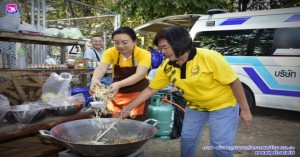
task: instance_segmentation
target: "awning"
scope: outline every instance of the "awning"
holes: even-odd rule
[[[146,34],[157,33],[160,29],[171,26],[180,26],[184,27],[188,29],[192,29],[191,28],[195,23],[201,15],[199,14],[184,14],[186,15],[181,15],[169,16],[158,19],[151,21],[139,26],[135,27],[134,30],[138,33],[142,34]]]

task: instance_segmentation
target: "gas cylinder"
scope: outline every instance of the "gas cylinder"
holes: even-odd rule
[[[174,114],[174,108],[171,104],[167,103],[161,101],[161,96],[159,95],[153,95],[150,99],[150,104],[148,108],[148,118],[157,120],[157,124],[156,127],[158,131],[156,135],[155,136],[160,138],[164,140],[169,139],[170,139],[170,135],[172,131],[173,126]]]

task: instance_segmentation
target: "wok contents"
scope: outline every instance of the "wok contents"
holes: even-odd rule
[[[133,143],[141,140],[142,138],[143,140],[143,136],[141,134],[140,136],[135,134],[130,133],[130,132],[123,128],[119,129],[114,127],[114,128],[110,130],[114,133],[113,134],[112,136],[111,134],[105,137],[98,139],[100,140],[94,140],[100,135],[112,125],[113,124],[104,124],[100,123],[95,125],[99,126],[98,127],[102,127],[102,129],[100,128],[100,131],[95,135],[90,135],[83,137],[88,140],[75,142],[75,144],[79,144],[96,145],[105,145],[118,144]],[[129,136],[130,134],[130,138]]]
[[[99,129],[99,133],[98,131],[96,135],[90,135],[87,139],[89,140],[75,142],[76,144],[93,145],[104,145],[119,144],[132,143],[136,142],[140,140],[140,138],[136,137],[122,137],[128,133],[126,130],[122,129],[118,131],[116,127],[117,123],[122,119],[116,119],[116,121],[112,123],[108,124],[103,124],[101,121],[101,115],[105,115],[107,111],[106,108],[106,104],[113,98],[113,94],[109,92],[109,90],[107,86],[95,86],[93,90],[92,97],[94,101],[89,103],[92,105],[90,107],[95,109],[96,115],[95,119],[97,124],[93,124],[91,125],[96,125]],[[103,138],[99,138],[109,130],[116,133],[113,137],[107,137],[103,136]],[[94,139],[99,139],[97,140]]]
[[[93,145],[104,145],[119,144],[133,143],[139,141],[139,139],[135,138],[123,138],[117,136],[113,138],[115,139],[113,140],[115,141],[111,142],[104,141],[105,139],[102,141],[83,141],[77,142],[74,144],[78,144]]]

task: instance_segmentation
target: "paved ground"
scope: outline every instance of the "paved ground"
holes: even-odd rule
[[[300,112],[287,111],[283,110],[279,110],[264,108],[256,108],[253,112],[254,120],[252,126],[249,131],[241,127],[241,124],[239,127],[235,144],[237,146],[246,146],[250,145],[255,146],[291,146],[295,147],[296,155],[294,156],[300,156]],[[151,139],[146,143],[145,156],[148,157],[173,157],[180,156],[179,139],[173,140],[163,141],[159,139]],[[202,151],[202,147],[210,145],[209,142],[209,138],[208,129],[206,128],[203,135],[202,140],[197,153],[197,157],[205,157],[212,156],[211,151],[203,150]],[[258,156],[254,154],[254,150],[240,150],[235,152],[235,157]],[[280,155],[283,157],[288,155]]]

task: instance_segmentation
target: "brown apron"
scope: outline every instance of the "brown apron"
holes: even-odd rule
[[[120,88],[118,92],[110,103],[108,103],[107,107],[109,111],[112,111],[118,113],[134,99],[138,96],[141,91],[147,87],[148,87],[149,83],[148,79],[143,78],[143,79],[136,83],[132,85]],[[137,67],[134,62],[134,54],[132,54],[132,66],[120,67],[119,64],[119,55],[118,58],[117,63],[114,67],[114,71],[113,82],[115,82],[123,80],[127,78],[136,73]],[[147,115],[148,105],[149,104],[148,100],[144,102],[137,107],[131,110],[131,118],[137,120],[143,121],[147,119]]]

